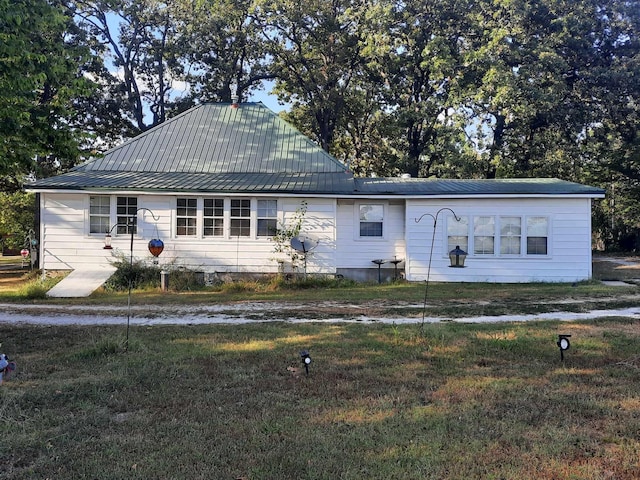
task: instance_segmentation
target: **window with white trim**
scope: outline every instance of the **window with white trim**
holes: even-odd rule
[[[274,235],[277,229],[277,200],[258,199],[257,202],[257,231],[256,233],[258,237],[266,237]]]
[[[527,255],[547,255],[548,251],[547,249],[548,231],[548,219],[545,217],[527,217]]]
[[[383,237],[384,205],[380,204],[359,204],[359,233],[360,237]]]
[[[138,206],[137,197],[117,197],[116,204],[116,223],[117,225],[116,230],[117,234],[126,234],[137,233],[137,212]]]
[[[521,217],[509,216],[505,216],[499,218],[500,224],[500,255],[520,255],[521,251],[521,244],[522,222]]]
[[[108,233],[111,227],[111,211],[110,204],[112,199],[108,196],[90,196],[89,201],[89,232],[92,234],[103,234]]]
[[[452,216],[447,219],[447,253],[458,247],[467,252],[469,252],[469,220],[467,216],[461,216],[457,221],[455,217]]]
[[[220,237],[224,236],[224,198],[204,198],[203,219],[203,236],[207,237],[209,236]]]
[[[549,218],[544,216],[495,216],[480,215],[476,216],[462,216],[458,222],[453,216],[447,218],[447,247],[449,252],[457,246],[475,256],[520,256],[549,255],[548,243],[549,231]]]
[[[230,237],[249,237],[251,233],[251,199],[237,199],[233,198],[230,203]]]
[[[197,233],[197,198],[177,198],[176,203],[176,236],[195,236]]]
[[[494,255],[495,251],[495,219],[491,216],[477,216],[473,218],[473,253],[476,255]]]

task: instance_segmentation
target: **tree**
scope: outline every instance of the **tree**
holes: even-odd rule
[[[275,91],[282,100],[293,105],[293,111],[302,107],[312,122],[313,136],[325,151],[330,151],[341,118],[345,110],[347,93],[353,79],[360,71],[362,61],[358,22],[360,4],[355,0],[313,0],[303,3],[292,0],[261,0],[256,3],[254,14],[262,29],[264,42],[271,59],[272,71],[276,78]]]
[[[384,111],[388,112],[387,133],[397,151],[402,152],[401,170],[414,176],[429,176],[434,166],[447,161],[447,146],[458,144],[460,136],[460,128],[452,119],[457,107],[457,96],[467,80],[463,63],[466,45],[465,38],[468,27],[466,2],[455,2],[448,0],[428,2],[410,0],[402,3],[381,2],[374,11],[375,17],[371,16],[367,42],[369,46],[366,52],[368,69],[371,76],[370,85],[379,87],[378,96],[384,104]]]
[[[172,3],[172,10],[178,36],[175,56],[184,77],[190,85],[190,97],[198,101],[218,101],[231,102],[232,96],[237,95],[239,101],[245,100],[253,89],[266,80],[272,79],[273,75],[270,71],[264,46],[256,20],[252,14],[254,1],[250,0],[178,0]]]
[[[89,51],[77,43],[73,20],[63,4],[43,0],[0,0],[0,92],[0,179],[2,191],[18,191],[27,175],[44,176],[74,166],[80,157],[79,144],[82,134],[70,120],[74,116],[73,105],[74,99],[89,95],[93,86],[81,73],[81,66],[90,59]]]
[[[174,52],[175,30],[170,8],[161,0],[74,0],[75,14],[80,26],[93,40],[91,44],[94,52],[104,58],[106,68],[93,71],[111,101],[110,109],[117,105],[121,116],[130,122],[129,134],[137,134],[163,122],[167,117],[168,111],[174,100]]]

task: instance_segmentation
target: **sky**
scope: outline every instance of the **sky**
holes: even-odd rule
[[[288,109],[289,105],[285,104],[285,105],[280,104],[276,96],[268,93],[273,87],[273,82],[268,82],[263,89],[255,92],[249,97],[249,101],[254,102],[261,102],[268,108],[274,112],[279,113],[284,110]]]

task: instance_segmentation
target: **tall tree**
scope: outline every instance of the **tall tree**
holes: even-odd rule
[[[74,99],[90,95],[92,84],[81,74],[81,66],[90,59],[89,51],[76,43],[74,25],[71,17],[63,4],[41,0],[0,0],[0,139],[0,190],[13,191],[20,189],[26,175],[45,176],[74,165],[79,157],[79,143],[82,133],[75,128],[72,120],[75,115],[73,108]]]
[[[170,8],[162,0],[73,0],[76,16],[79,20],[79,24],[94,40],[92,45],[96,53],[103,57],[107,68],[94,73],[113,102],[123,101],[119,106],[122,117],[129,120],[132,134],[144,131],[164,121],[175,93],[174,86],[175,79],[172,70],[174,56],[172,46],[175,39],[174,22],[170,14]]]
[[[233,95],[237,95],[240,101],[246,100],[252,90],[261,85],[262,81],[272,79],[261,33],[253,13],[254,0],[177,0],[172,3],[172,11],[177,25],[176,58],[180,65],[183,76],[190,85],[190,97],[198,101],[231,101]]]
[[[282,100],[293,105],[293,110],[303,107],[312,122],[314,136],[324,150],[329,151],[333,143],[337,128],[346,106],[346,97],[353,79],[361,69],[362,61],[358,23],[360,2],[356,0],[313,0],[303,3],[293,0],[257,0],[254,12],[255,17],[260,23],[276,82],[275,91]]]

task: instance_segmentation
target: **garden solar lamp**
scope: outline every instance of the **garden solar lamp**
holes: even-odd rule
[[[570,344],[569,337],[571,337],[571,335],[564,334],[560,334],[557,342],[557,346],[558,346],[560,350],[561,360],[562,362],[564,359],[564,351],[568,350],[570,348]]]
[[[300,352],[300,354],[301,358],[304,365],[307,376],[309,373],[309,365],[311,362],[311,358],[308,351],[304,350]]]

